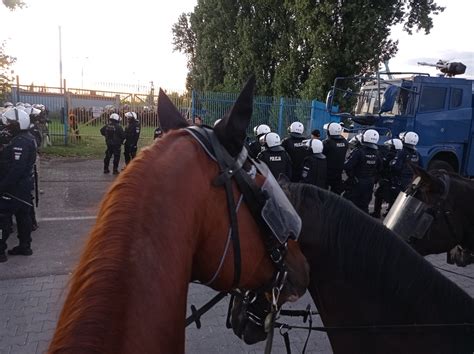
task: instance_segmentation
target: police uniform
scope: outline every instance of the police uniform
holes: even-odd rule
[[[391,169],[395,177],[399,179],[400,190],[405,190],[412,181],[413,179],[413,171],[409,165],[409,161],[415,165],[420,165],[420,156],[415,147],[409,146],[411,145],[404,144],[403,149],[398,151],[397,155],[395,157],[390,163]]]
[[[101,134],[105,137],[107,148],[105,153],[104,164],[104,173],[108,173],[110,160],[112,156],[114,157],[113,162],[113,169],[114,173],[118,173],[118,169],[120,158],[120,152],[122,143],[125,137],[123,128],[121,126],[118,121],[110,120],[108,124],[104,126],[100,129]]]
[[[342,179],[342,173],[344,168],[344,164],[346,157],[347,150],[349,145],[347,141],[344,137],[339,135],[340,136],[328,136],[328,138],[323,141],[323,153],[326,157],[327,161],[327,184],[331,191],[337,194],[341,194],[344,189]]]
[[[377,218],[380,218],[382,203],[385,200],[389,205],[389,209],[395,200],[398,194],[399,190],[399,182],[395,177],[393,173],[392,169],[390,165],[391,161],[396,157],[397,152],[394,148],[390,148],[386,146],[382,146],[379,151],[382,163],[382,167],[379,175],[378,186],[374,194],[375,199],[374,202],[374,211],[371,215]]]
[[[248,153],[250,157],[254,158],[254,159],[258,157],[258,156],[262,151],[262,147],[259,141],[259,139],[263,134],[255,138],[257,139],[249,143],[248,148]]]
[[[31,229],[32,225],[31,214],[31,193],[33,189],[33,181],[32,174],[33,166],[36,160],[36,149],[34,141],[27,131],[22,131],[13,137],[10,143],[3,150],[2,155],[2,164],[5,168],[1,176],[0,183],[0,207],[1,227],[3,231],[11,227],[11,214],[16,216],[18,231],[19,245],[8,252],[15,255],[18,254],[28,255],[32,254],[31,247]],[[6,242],[9,233],[2,232],[2,238],[0,241],[0,255],[3,254],[7,247]]]
[[[271,171],[275,178],[278,178],[280,174],[285,174],[291,181],[292,173],[292,165],[291,160],[288,154],[282,146],[275,146],[266,149],[260,152],[257,157],[260,160],[266,163]]]
[[[302,175],[301,182],[310,184],[326,189],[327,187],[327,180],[326,182],[327,174],[327,159],[325,155],[321,153],[317,153],[309,156],[304,159],[303,164]]]
[[[291,159],[292,163],[292,175],[291,182],[298,182],[301,180],[301,176],[303,164],[305,158],[310,155],[310,151],[308,150],[306,145],[304,141],[305,137],[301,134],[295,133],[290,133],[289,137],[285,138],[282,142],[282,146],[287,152]]]
[[[369,204],[372,198],[373,189],[376,177],[381,168],[381,161],[375,144],[369,144],[373,146],[363,144],[352,152],[344,164],[344,169],[348,176],[348,181],[351,185],[351,189],[350,193],[343,195],[353,202],[358,207],[367,213]]]
[[[141,130],[140,123],[134,120],[129,123],[125,130],[124,154],[125,159],[125,163],[128,164],[131,159],[135,158],[137,150],[137,146]]]

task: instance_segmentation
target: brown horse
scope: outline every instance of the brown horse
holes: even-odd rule
[[[380,223],[335,194],[307,184],[288,184],[283,187],[302,219],[303,227],[299,241],[310,266],[310,284],[308,289],[319,311],[322,321],[328,329],[328,336],[334,353],[454,353],[472,353],[474,349],[474,300],[460,288],[434,269],[428,262],[397,236]],[[244,326],[239,321],[239,313],[237,309],[233,313],[233,325],[244,340],[251,343],[264,338],[263,329],[250,321]]]
[[[417,183],[415,188],[411,187],[406,191],[414,198],[407,199],[406,194],[401,195],[395,206],[384,221],[387,226],[396,231],[403,238],[418,252],[422,255],[436,254],[448,252],[448,263],[455,263],[460,267],[474,262],[474,210],[469,207],[474,197],[474,184],[471,180],[464,178],[457,173],[440,170],[426,171],[420,167],[412,165]],[[402,201],[420,203],[416,209],[420,211],[417,216],[414,212],[404,213]],[[429,221],[422,230],[410,227],[411,222],[418,222],[417,218]],[[423,225],[422,221],[417,223]]]
[[[69,293],[62,310],[54,336],[49,349],[49,353],[180,353],[184,352],[186,306],[188,283],[194,279],[205,283],[212,279],[211,288],[228,291],[233,287],[235,254],[231,246],[226,254],[230,220],[225,190],[212,182],[220,172],[215,162],[208,157],[201,145],[186,131],[182,130],[169,133],[141,152],[113,185],[102,202],[97,221],[90,234],[85,248],[71,281]],[[276,270],[264,243],[264,236],[245,203],[237,207],[238,230],[242,263],[238,288],[252,289],[270,283]],[[224,117],[216,138],[234,158],[242,148],[246,131],[252,112],[253,80],[246,86],[229,113]],[[303,295],[308,282],[307,264],[296,243],[289,241],[286,259],[288,275],[281,301]],[[160,96],[158,115],[179,114],[166,97]],[[232,191],[236,202],[241,194],[234,182]],[[263,177],[257,175],[258,184],[263,183]]]

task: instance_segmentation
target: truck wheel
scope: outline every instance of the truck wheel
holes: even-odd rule
[[[441,160],[433,160],[429,163],[428,170],[428,171],[433,170],[445,170],[448,172],[455,172],[453,167],[452,166],[452,165],[445,161]]]

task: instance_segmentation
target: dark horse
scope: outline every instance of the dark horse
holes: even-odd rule
[[[140,152],[112,186],[103,199],[97,219],[70,283],[70,289],[64,305],[49,349],[49,353],[184,353],[186,302],[189,281],[210,282],[213,289],[228,290],[235,287],[251,289],[271,283],[276,270],[264,242],[270,237],[258,226],[245,201],[240,205],[228,205],[225,189],[213,183],[221,171],[215,162],[209,158],[203,148],[187,131],[182,130],[168,133],[149,147]],[[233,158],[242,150],[246,131],[252,112],[253,80],[250,80],[216,132],[216,138]],[[308,282],[307,264],[296,243],[290,240],[285,260],[288,272],[286,291],[280,300],[298,297],[304,292]],[[228,208],[236,208],[241,257],[239,284],[234,284],[236,268],[233,261],[238,257],[232,246],[228,247],[230,218]],[[160,92],[158,115],[180,115],[164,93]],[[238,203],[241,193],[234,182],[230,193]],[[256,179],[258,186],[264,182],[263,176],[257,174]]]
[[[284,189],[303,220],[303,227],[299,242],[310,265],[310,284],[308,289],[318,309],[325,327],[339,327],[327,332],[334,353],[472,353],[474,349],[474,300],[460,288],[438,272],[405,242],[380,223],[359,210],[342,198],[330,192],[305,184],[284,184]],[[263,329],[250,324],[241,332],[241,336],[248,342],[255,342],[255,338],[262,339]],[[466,328],[458,328],[455,324],[472,324]],[[340,327],[361,327],[344,329]],[[423,327],[412,328],[415,324]],[[238,329],[240,324],[233,322]]]
[[[427,218],[432,221],[426,231],[422,230],[418,233],[414,232],[412,228],[402,226],[410,224],[409,219],[415,217],[412,212],[402,215],[403,211],[394,210],[389,214],[384,222],[389,227],[398,232],[400,236],[409,242],[412,247],[422,255],[437,254],[447,252],[448,263],[455,263],[461,267],[474,262],[474,209],[470,207],[474,196],[474,182],[455,173],[442,170],[434,170],[429,172],[417,166],[412,166],[415,174],[416,188],[409,187],[407,193],[415,198],[411,200],[423,202],[417,209],[421,211],[417,217],[421,218]],[[400,227],[394,225],[399,222]],[[399,199],[404,197],[403,193]]]

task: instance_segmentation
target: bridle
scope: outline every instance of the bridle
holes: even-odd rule
[[[431,203],[425,203],[428,205],[427,212],[433,217],[433,221],[443,219],[445,222],[449,231],[451,238],[458,243],[462,243],[462,236],[457,234],[452,219],[453,212],[448,206],[447,199],[449,195],[451,183],[451,179],[448,173],[443,170],[439,170],[435,177],[437,177],[441,182],[443,186],[443,192]],[[416,197],[418,193],[422,193],[421,188],[422,184],[417,185],[412,185],[407,189],[407,193],[412,195]],[[428,229],[426,233],[421,237],[425,238],[429,234]]]
[[[267,252],[275,267],[275,272],[270,283],[251,291],[257,293],[270,291],[272,295],[271,307],[278,312],[278,301],[280,293],[286,281],[287,273],[285,258],[288,246],[287,242],[290,237],[296,239],[299,235],[290,234],[284,239],[278,238],[267,221],[262,216],[262,211],[272,197],[269,193],[256,184],[255,179],[256,172],[261,172],[262,165],[248,156],[247,150],[244,146],[237,157],[233,158],[223,147],[212,129],[205,127],[192,126],[185,129],[201,146],[209,157],[217,163],[219,168],[219,174],[213,181],[213,186],[224,187],[227,201],[230,221],[229,237],[232,242],[234,258],[234,276],[231,288],[238,288],[241,274],[241,255],[237,212],[242,200],[245,202],[253,217],[265,236],[263,240]],[[236,182],[241,194],[240,201],[236,204],[233,191],[232,179]],[[226,245],[220,264],[214,275],[206,285],[210,284],[216,279],[227,252],[227,245]],[[232,294],[236,296],[250,297],[251,290],[240,290]],[[192,323],[203,314],[193,308],[194,318],[188,319],[187,323]],[[247,161],[251,164],[250,172],[245,171],[243,167]],[[220,298],[224,296],[215,296]]]
[[[383,222],[385,226],[400,236],[408,242],[412,242],[416,239],[421,239],[425,238],[434,221],[443,218],[447,225],[452,238],[458,242],[463,238],[458,236],[451,220],[453,213],[451,209],[447,206],[447,200],[450,189],[450,176],[444,171],[440,171],[441,175],[437,177],[443,186],[442,193],[431,203],[424,202],[418,195],[422,193],[423,183],[421,177],[416,177],[410,186],[405,191],[400,192],[392,207]]]

